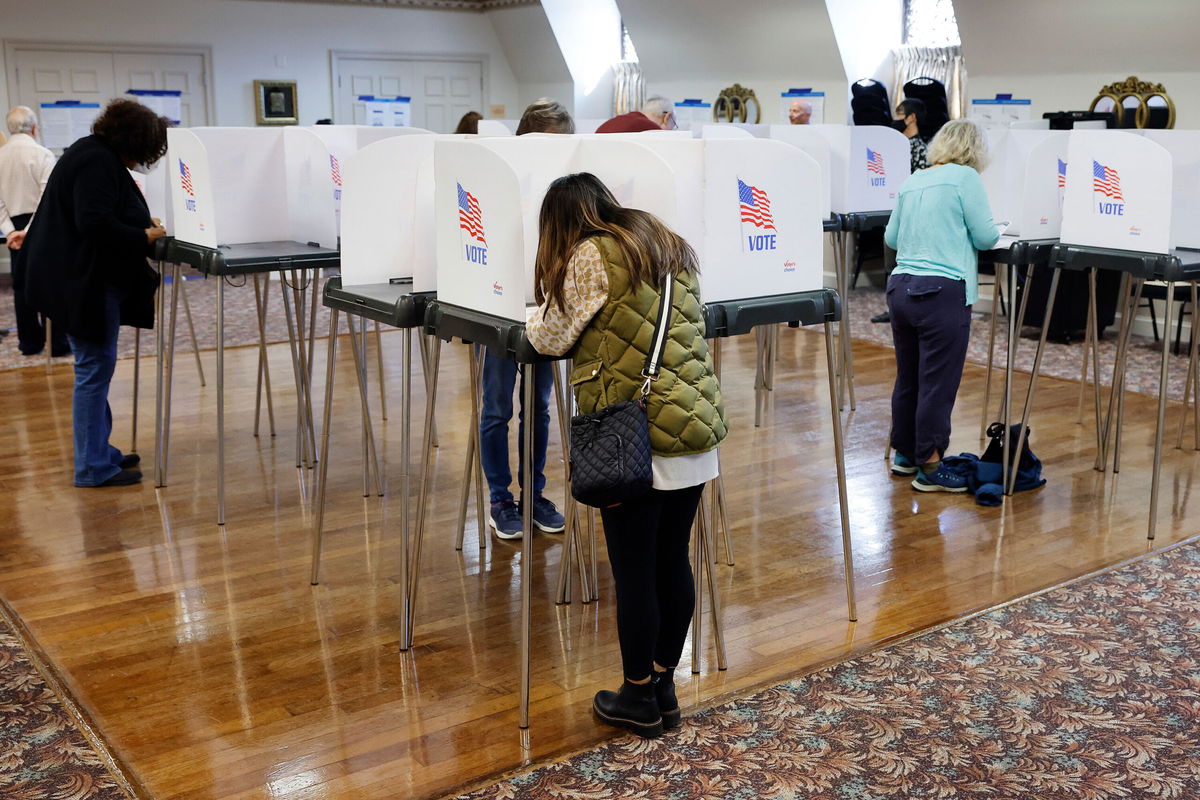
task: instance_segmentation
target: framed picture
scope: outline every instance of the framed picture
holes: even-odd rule
[[[256,124],[261,125],[298,125],[298,111],[296,81],[280,81],[254,80],[254,87],[256,106]]]

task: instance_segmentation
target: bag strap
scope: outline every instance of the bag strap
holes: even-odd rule
[[[648,396],[651,384],[660,372],[661,361],[665,348],[670,326],[670,319],[673,309],[673,291],[674,275],[670,271],[664,276],[660,297],[660,307],[656,322],[651,348],[648,354],[641,374],[645,380],[642,387],[641,394],[643,398]]]

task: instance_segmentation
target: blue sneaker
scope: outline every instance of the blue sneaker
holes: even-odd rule
[[[907,476],[914,475],[919,471],[919,467],[915,462],[896,451],[894,456],[891,468],[891,474],[899,476]]]
[[[918,472],[912,483],[914,489],[924,492],[942,492],[959,493],[966,492],[968,488],[966,479],[947,470],[940,465],[933,473]]]
[[[492,504],[489,522],[497,537],[504,540],[521,539],[523,524],[521,513],[515,502],[509,500]]]
[[[543,496],[539,496],[534,500],[533,515],[533,521],[535,526],[542,531],[550,533],[556,533],[563,532],[565,528],[565,518],[558,510],[553,502]]]

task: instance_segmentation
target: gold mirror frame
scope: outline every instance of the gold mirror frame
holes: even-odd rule
[[[1165,101],[1168,114],[1166,129],[1174,128],[1176,117],[1175,105],[1162,84],[1154,84],[1140,80],[1135,76],[1129,76],[1125,81],[1113,83],[1101,88],[1089,107],[1089,111],[1093,111],[1102,100],[1109,99],[1113,102],[1117,128],[1124,127],[1126,109],[1123,102],[1126,98],[1134,97],[1139,101],[1134,113],[1134,123],[1136,128],[1146,128],[1150,119],[1150,108],[1146,102],[1152,97],[1160,97]]]
[[[722,90],[713,105],[712,117],[715,122],[738,122],[745,123],[749,121],[749,108],[753,103],[754,111],[753,123],[758,124],[761,119],[761,107],[754,91],[736,84]]]

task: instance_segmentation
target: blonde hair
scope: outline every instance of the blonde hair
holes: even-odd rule
[[[953,163],[970,167],[981,172],[987,164],[987,145],[983,130],[971,120],[953,120],[945,124],[932,140],[928,150],[928,159],[931,164],[940,164]]]

